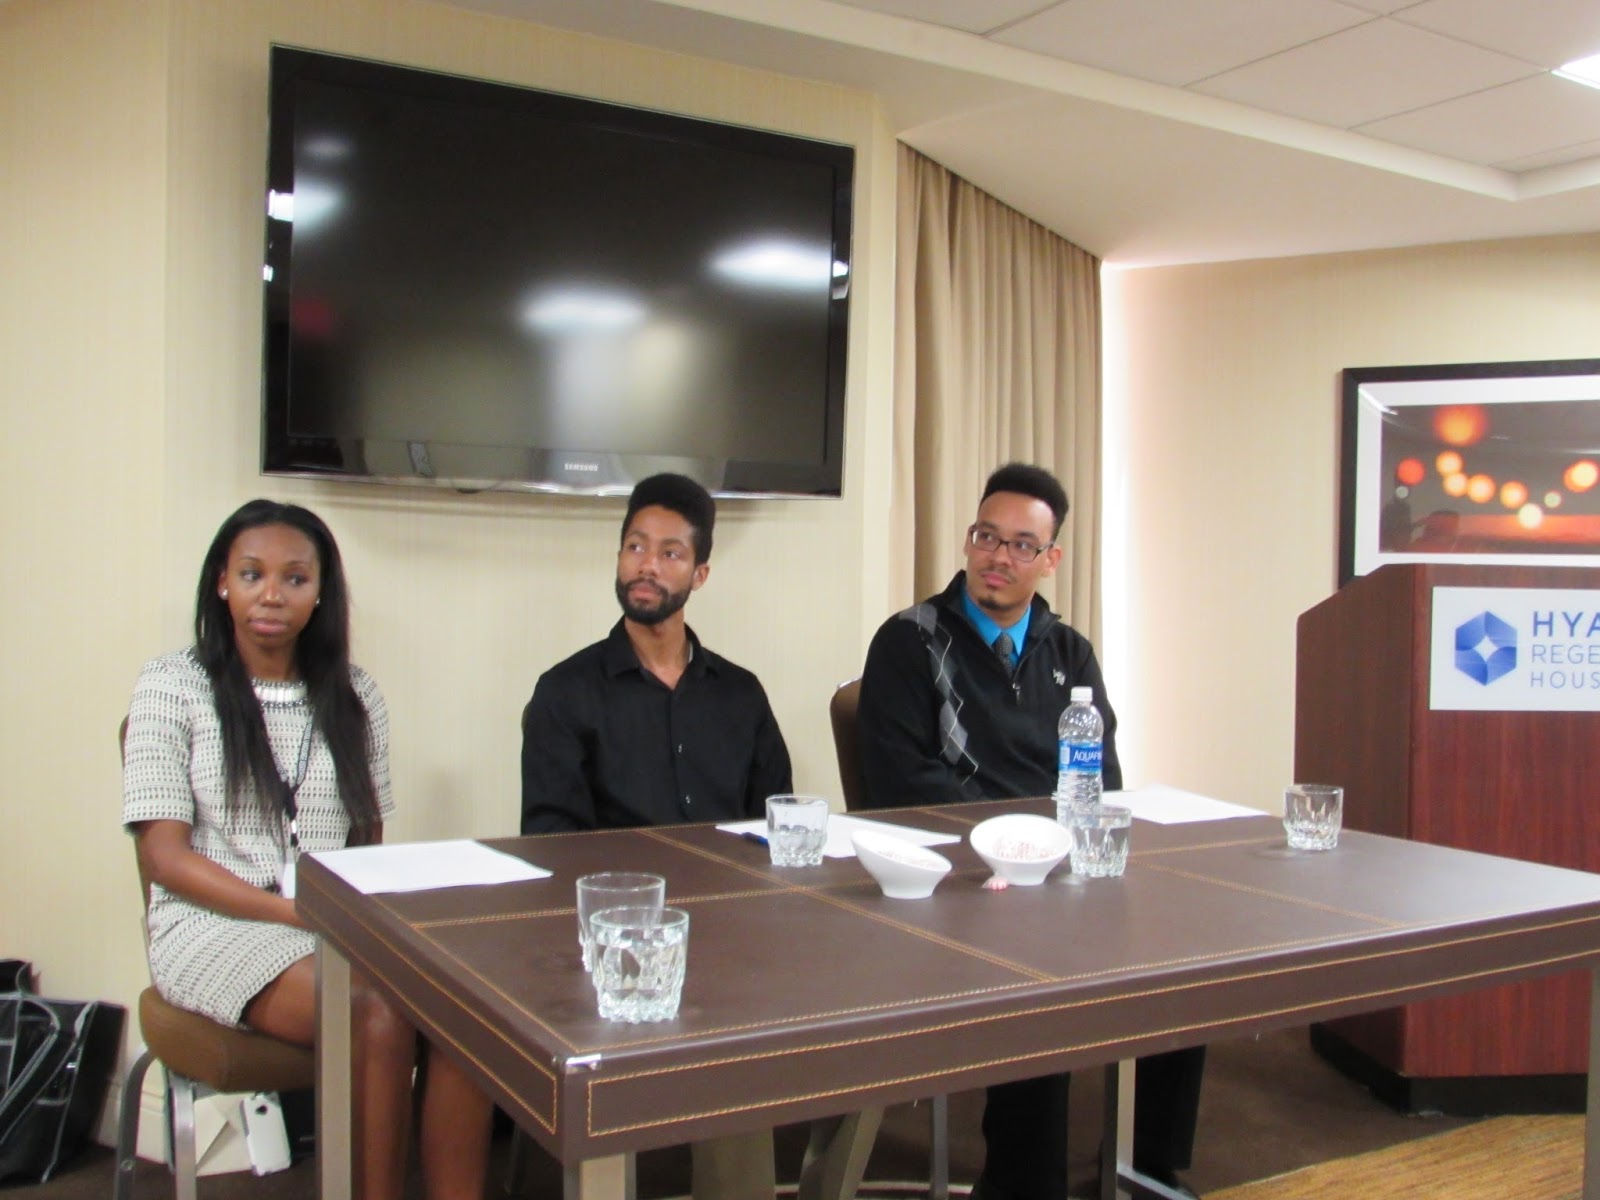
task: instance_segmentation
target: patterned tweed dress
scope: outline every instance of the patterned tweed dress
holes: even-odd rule
[[[192,848],[256,887],[275,886],[286,856],[287,824],[280,814],[263,815],[251,792],[232,806],[225,799],[223,746],[210,681],[191,650],[152,659],[142,670],[131,701],[125,747],[123,824],[165,819],[190,823]],[[312,934],[277,923],[244,920],[215,913],[152,885],[148,915],[150,968],[154,985],[169,1002],[235,1026],[249,1001],[290,965],[314,951]],[[320,737],[311,738],[305,778],[297,796],[299,841],[303,852],[344,847],[350,826],[338,796],[332,755]],[[279,774],[295,778],[312,719],[304,683],[255,683]],[[384,820],[394,812],[388,768],[388,718],[382,697],[368,673],[352,666],[352,683],[369,716],[371,770]]]

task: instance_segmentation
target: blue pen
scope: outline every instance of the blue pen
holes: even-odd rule
[[[741,837],[746,840],[764,846],[768,845],[768,839],[763,835],[750,831],[745,831],[741,833]]]

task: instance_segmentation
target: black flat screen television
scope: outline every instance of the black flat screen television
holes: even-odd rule
[[[499,487],[589,493],[624,492],[642,475],[680,470],[722,495],[839,495],[841,490],[853,159],[852,147],[541,91],[283,47],[272,48],[266,245],[262,461],[264,473],[481,489]]]

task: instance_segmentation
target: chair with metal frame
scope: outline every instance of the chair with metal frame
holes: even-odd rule
[[[260,1034],[227,1026],[166,1002],[152,985],[141,993],[138,1004],[140,1030],[146,1047],[131,1066],[121,1090],[113,1200],[131,1200],[144,1077],[150,1066],[158,1061],[167,1074],[166,1105],[170,1138],[169,1164],[175,1176],[176,1200],[196,1200],[198,1168],[194,1113],[197,1096],[208,1092],[231,1093],[281,1092],[310,1088],[315,1080],[315,1051]],[[146,910],[149,902],[150,883],[141,866],[140,879]],[[125,717],[119,730],[119,748],[125,741],[127,721]]]
[[[861,769],[861,754],[856,722],[861,680],[857,678],[839,684],[829,701],[829,712],[845,807],[848,812],[865,807],[867,796]],[[929,1200],[947,1200],[950,1190],[949,1163],[948,1098],[941,1094],[930,1099]]]

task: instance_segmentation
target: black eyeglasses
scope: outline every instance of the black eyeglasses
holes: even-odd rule
[[[1054,543],[1037,544],[1029,540],[1002,539],[991,531],[974,526],[969,529],[968,543],[975,549],[987,553],[993,553],[1002,547],[1006,547],[1012,560],[1021,564],[1031,563],[1042,553],[1051,548]]]

